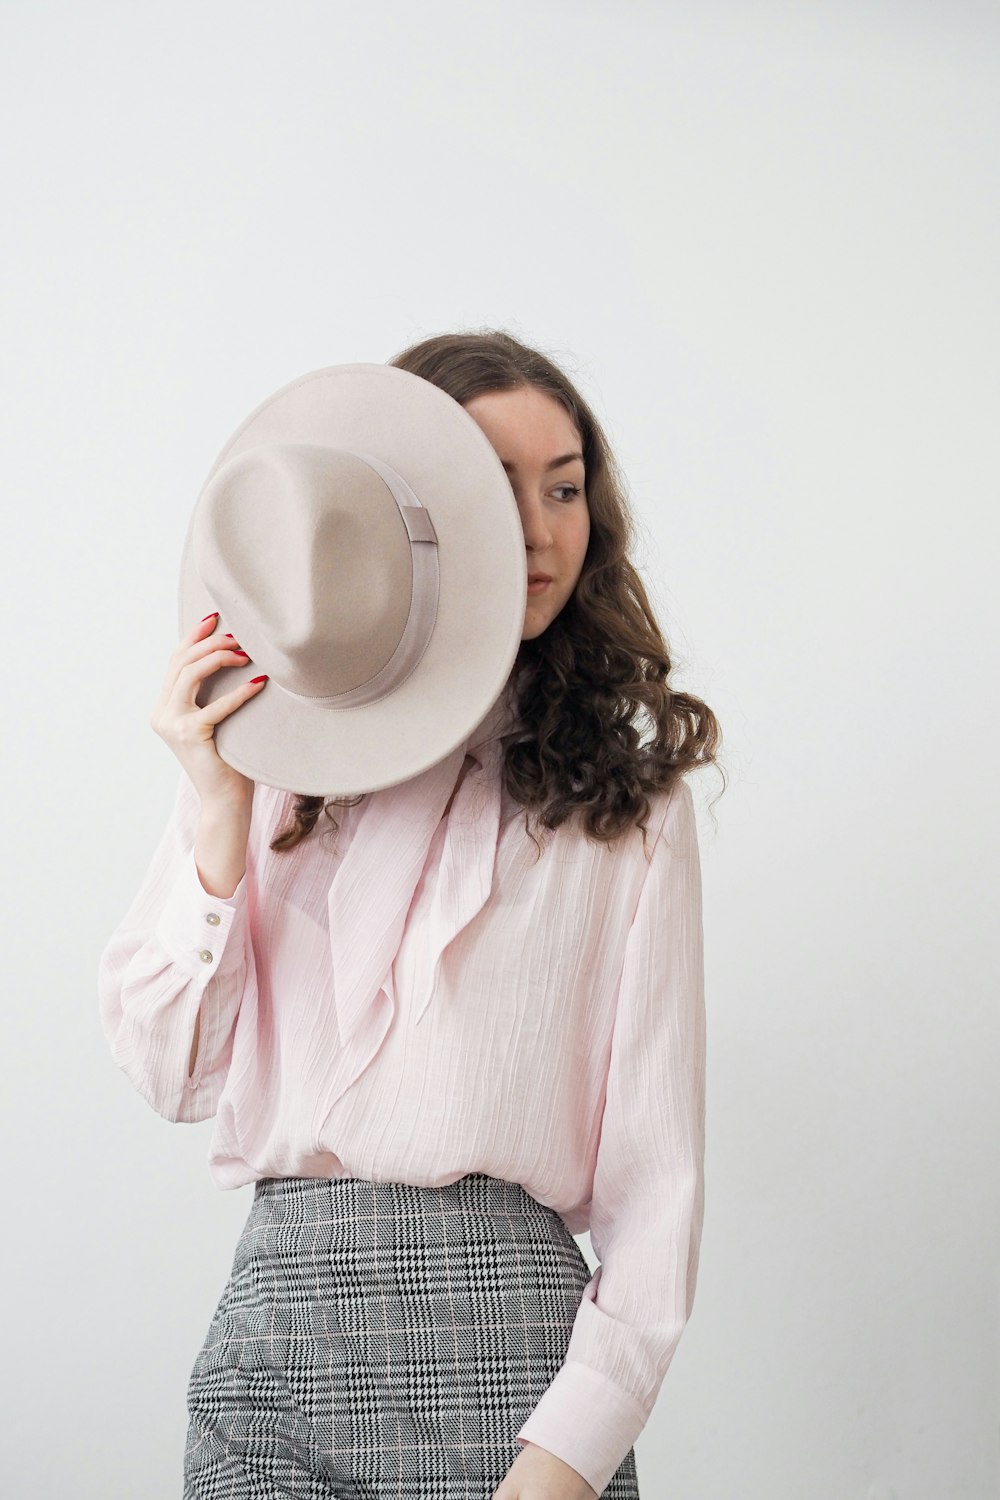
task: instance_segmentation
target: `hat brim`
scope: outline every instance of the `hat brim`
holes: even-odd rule
[[[428,509],[437,534],[440,589],[437,617],[427,648],[411,675],[382,701],[339,711],[288,696],[274,679],[217,724],[214,739],[222,760],[253,780],[282,790],[325,795],[352,795],[395,785],[434,765],[464,741],[496,701],[508,680],[522,636],[527,592],[527,564],[517,503],[501,461],[481,428],[457,401],[431,382],[393,366],[359,363],[320,368],[293,381],[262,402],[231,436],[212,467],[205,485],[224,461],[260,442],[312,443],[371,453],[399,470]],[[193,515],[183,548],[179,592],[179,628],[184,635],[210,610],[220,610],[219,629],[226,630],[225,601],[211,598],[193,565]],[[202,686],[197,701],[203,706],[268,668],[264,661],[217,671]]]

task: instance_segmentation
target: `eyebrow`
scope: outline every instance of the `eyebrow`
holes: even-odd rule
[[[583,454],[579,452],[572,452],[553,459],[545,466],[544,472],[548,472],[577,460],[583,462]],[[508,471],[517,469],[516,463],[502,461],[503,468]]]

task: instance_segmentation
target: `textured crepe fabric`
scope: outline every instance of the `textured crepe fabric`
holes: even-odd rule
[[[686,781],[652,799],[646,851],[635,827],[611,849],[567,825],[548,835],[540,856],[503,784],[501,732],[512,723],[510,700],[503,695],[465,743],[431,770],[338,812],[334,842],[315,831],[289,854],[267,847],[290,817],[294,795],[261,785],[255,788],[246,873],[231,898],[212,896],[201,885],[193,852],[200,803],[182,771],[171,816],[138,893],[102,953],[98,975],[100,1019],[114,1059],[153,1108],[172,1121],[214,1120],[208,1164],[224,1190],[267,1177],[355,1177],[438,1186],[477,1171],[514,1181],[561,1215],[574,1235],[588,1229],[599,1264],[584,1292],[562,1367],[516,1435],[564,1458],[601,1494],[648,1419],[692,1306],[703,1219],[705,1029],[701,873],[693,799]],[[197,1017],[201,1023],[193,1072],[188,1071]]]

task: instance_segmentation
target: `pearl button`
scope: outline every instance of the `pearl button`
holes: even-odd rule
[[[211,912],[206,915],[206,922],[212,925],[219,925],[221,919],[218,913]]]
[[[202,949],[199,955],[202,961],[209,963],[213,961],[214,956],[210,949]]]

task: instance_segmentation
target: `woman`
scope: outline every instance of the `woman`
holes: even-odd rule
[[[361,820],[364,805],[392,809],[387,793],[335,800],[257,785],[218,756],[214,727],[268,685],[264,673],[199,709],[198,689],[215,671],[248,657],[207,618],[190,628],[173,654],[151,724],[183,766],[173,817],[135,902],[106,947],[100,973],[102,1021],[115,1059],[156,1110],[173,1120],[217,1119],[209,1161],[220,1187],[255,1182],[254,1203],[189,1385],[184,1497],[272,1495],[567,1500],[638,1496],[634,1449],[692,1306],[703,1214],[704,1026],[700,871],[693,801],[683,773],[715,759],[719,724],[704,702],[667,686],[671,658],[629,554],[632,523],[607,443],[591,411],[556,364],[503,332],[429,337],[389,362],[442,388],[472,416],[502,461],[519,509],[529,581],[521,645],[504,694],[475,733],[430,843],[390,974],[396,1018],[374,1057],[345,1087],[329,1089],[325,1004],[335,963],[365,946],[365,903],[341,933],[325,929],[331,862],[366,828],[385,870],[401,825]],[[592,1277],[573,1235],[588,1228],[601,1264]]]

